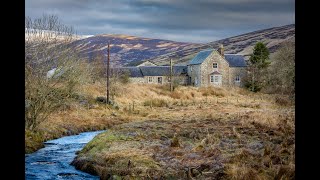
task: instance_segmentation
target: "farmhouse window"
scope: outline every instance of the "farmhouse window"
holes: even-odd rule
[[[162,77],[158,77],[158,83],[161,84],[162,84]]]
[[[240,82],[240,76],[238,74],[235,78],[235,82]]]
[[[216,69],[218,68],[218,63],[213,63],[213,68]]]
[[[152,82],[152,77],[148,77],[148,82]]]
[[[210,78],[210,82],[214,82],[214,75],[211,75]]]
[[[215,75],[214,78],[214,82],[219,82],[219,76]]]

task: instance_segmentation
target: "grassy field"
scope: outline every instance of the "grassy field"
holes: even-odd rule
[[[81,150],[73,163],[78,169],[98,175],[104,179],[122,177],[126,179],[134,178],[197,179],[294,179],[295,157],[294,105],[285,97],[249,92],[243,89],[235,88],[209,88],[177,87],[174,92],[170,92],[167,86],[140,84],[127,84],[115,89],[116,93],[114,99],[120,109],[107,108],[94,102],[92,102],[93,108],[74,108],[53,117],[45,123],[42,127],[62,127],[69,130],[73,128],[83,130],[94,129],[102,129],[108,127],[108,131],[96,137]],[[85,88],[92,98],[103,95],[105,90],[102,84],[96,83]]]

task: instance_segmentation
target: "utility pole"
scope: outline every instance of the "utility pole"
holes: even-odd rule
[[[107,64],[107,103],[108,105],[110,101],[109,100],[109,83],[110,69],[110,43],[108,40],[108,49]]]
[[[170,57],[170,90],[172,93],[173,89],[173,79],[171,78],[173,77],[172,73],[173,75],[172,70],[172,60]]]

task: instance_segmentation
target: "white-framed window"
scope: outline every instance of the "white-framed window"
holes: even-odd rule
[[[219,82],[219,77],[221,76],[215,75],[214,78],[214,82],[217,83]]]
[[[162,84],[162,77],[158,77],[158,83],[161,84]]]
[[[152,77],[148,77],[148,82],[152,82]]]
[[[240,75],[236,75],[235,78],[235,82],[240,82]]]
[[[216,69],[218,68],[218,63],[214,62],[213,64],[213,68]]]
[[[211,83],[215,85],[221,85],[222,81],[222,76],[220,75],[210,75],[210,83]]]

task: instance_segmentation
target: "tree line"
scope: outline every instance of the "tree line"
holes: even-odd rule
[[[253,52],[249,58],[247,70],[248,74],[245,80],[245,87],[249,90],[255,92],[262,91],[266,93],[284,94],[289,96],[294,100],[295,92],[295,42],[288,41],[282,44],[278,50],[271,56],[268,49],[264,43],[258,42],[254,47]]]

